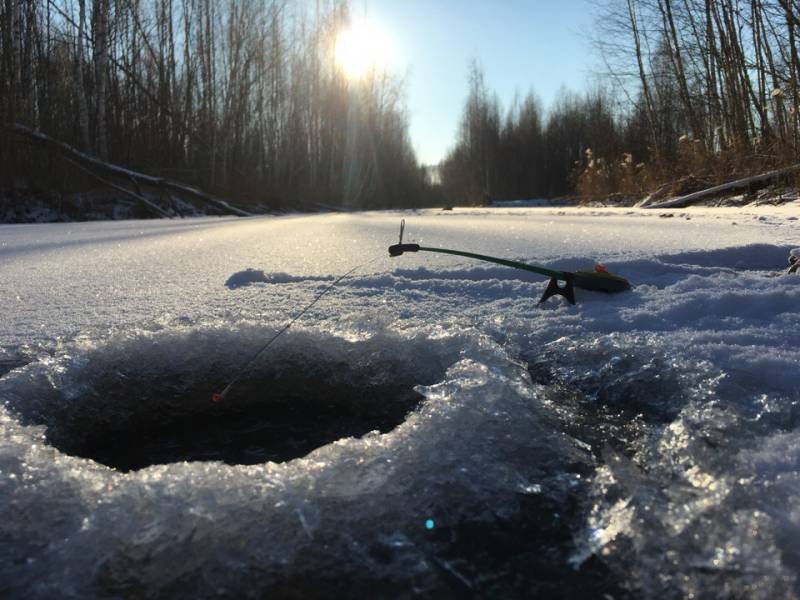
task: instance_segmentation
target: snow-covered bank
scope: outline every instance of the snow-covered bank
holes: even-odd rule
[[[464,209],[394,213],[0,227],[0,363],[15,367],[0,380],[0,591],[14,597],[187,594],[259,595],[371,593],[381,596],[552,595],[792,597],[800,594],[795,536],[799,529],[800,367],[800,277],[782,275],[790,249],[800,246],[796,209],[786,206],[749,211],[681,209],[671,218],[633,209]],[[145,438],[153,422],[212,408],[207,399],[257,347],[337,276],[378,256],[325,298],[257,362],[253,373],[276,378],[244,385],[248,402],[310,397],[352,380],[366,396],[333,395],[360,416],[396,397],[386,382],[425,396],[418,408],[393,429],[326,444],[302,459],[234,466],[218,462],[171,463],[123,473],[75,455],[76,436],[136,423]],[[535,306],[545,283],[534,275],[453,257],[426,255],[385,256],[403,216],[408,240],[571,269],[600,261],[635,284],[630,293],[611,297],[579,290],[576,307],[554,300]],[[305,402],[303,414],[322,412]]]
[[[0,224],[62,223],[160,218],[159,213],[154,211],[141,201],[112,191],[94,190],[80,193],[62,194],[51,191],[26,192],[11,194],[0,189]],[[161,212],[165,215],[175,218],[197,217],[230,214],[214,207],[202,206],[187,199],[183,199],[173,196]],[[157,207],[162,200],[155,193],[145,198],[152,206]]]

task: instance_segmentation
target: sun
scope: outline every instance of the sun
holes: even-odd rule
[[[335,45],[335,60],[337,65],[348,79],[355,80],[363,77],[373,70],[385,67],[389,59],[389,47],[386,36],[375,23],[363,19],[353,21],[349,27],[340,31],[337,35]]]

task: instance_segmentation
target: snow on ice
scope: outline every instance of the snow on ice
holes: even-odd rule
[[[13,597],[206,595],[409,596],[725,597],[786,598],[799,596],[800,468],[800,276],[784,275],[790,250],[800,245],[794,206],[745,210],[686,209],[673,220],[630,209],[508,208],[229,219],[0,226],[0,593]],[[571,271],[601,262],[634,283],[632,292],[611,296],[578,290],[576,307],[556,299],[537,307],[545,282],[534,274],[438,255],[385,256],[388,244],[395,243],[400,218],[406,218],[406,240],[516,259]],[[258,360],[219,407],[209,400],[270,336],[344,272],[382,255],[338,285]]]
[[[280,272],[276,273],[265,274],[263,270],[249,268],[232,274],[224,284],[231,289],[248,286],[257,283],[287,283],[313,281],[329,281],[333,280],[333,276],[315,276],[299,277]]]

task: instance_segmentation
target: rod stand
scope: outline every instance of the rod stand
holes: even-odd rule
[[[539,302],[540,305],[553,296],[559,295],[567,299],[570,304],[575,304],[574,286],[571,275],[565,273],[566,277],[564,285],[559,285],[558,279],[554,277],[550,278],[548,285]]]

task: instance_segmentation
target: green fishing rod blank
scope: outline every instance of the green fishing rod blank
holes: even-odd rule
[[[604,266],[598,264],[593,271],[581,271],[571,272],[554,270],[536,265],[485,255],[462,251],[443,248],[426,247],[413,243],[403,243],[405,220],[401,222],[399,243],[389,247],[389,256],[394,257],[402,256],[405,252],[430,252],[454,255],[488,262],[535,273],[550,278],[548,285],[539,303],[543,303],[552,296],[557,295],[565,297],[571,304],[575,304],[574,288],[610,293],[617,293],[630,290],[631,286],[627,280],[619,276],[609,273]]]

